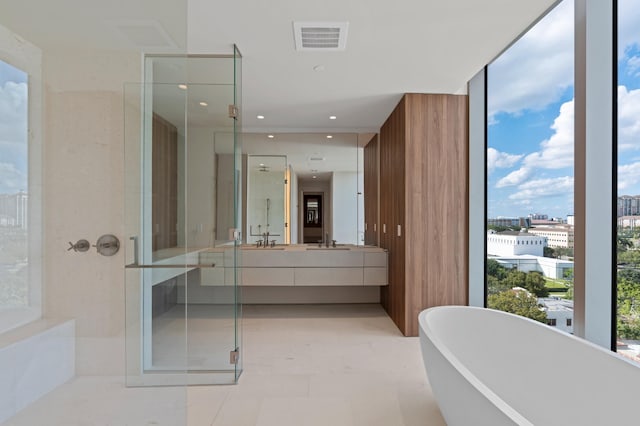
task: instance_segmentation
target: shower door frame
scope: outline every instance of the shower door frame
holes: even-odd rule
[[[242,201],[241,196],[242,180],[241,115],[241,54],[235,45],[232,55],[150,55],[145,58],[145,65],[148,58],[175,58],[186,63],[190,58],[231,59],[233,63],[233,105],[229,105],[229,119],[233,120],[233,159],[234,165],[233,188],[234,230],[226,247],[231,247],[232,255],[223,257],[232,259],[233,282],[231,290],[233,332],[233,346],[229,348],[228,369],[220,370],[195,369],[188,363],[187,334],[185,330],[184,365],[177,368],[155,367],[153,359],[152,299],[151,290],[158,279],[158,275],[167,277],[184,276],[193,269],[216,268],[211,264],[202,264],[200,250],[189,251],[187,242],[183,251],[176,256],[159,261],[153,259],[151,248],[152,225],[151,220],[152,208],[151,143],[153,107],[153,88],[156,83],[139,84],[139,135],[138,148],[140,181],[138,232],[128,236],[131,240],[124,249],[130,252],[125,255],[126,315],[126,386],[162,386],[171,385],[180,386],[198,384],[229,384],[236,383],[242,371],[242,359],[240,352],[242,310],[239,287],[241,276],[239,269],[241,258]],[[184,137],[186,150],[188,136],[188,114],[185,106],[185,120]],[[145,81],[153,81],[151,69],[145,66]],[[188,308],[185,308],[185,324],[189,321]],[[132,118],[125,115],[125,128],[127,119]],[[125,135],[125,151],[128,142]],[[188,307],[188,298],[184,303]]]

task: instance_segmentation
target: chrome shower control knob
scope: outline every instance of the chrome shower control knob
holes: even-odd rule
[[[79,239],[75,244],[71,242],[69,242],[70,247],[66,250],[68,251],[72,250],[75,252],[84,252],[88,251],[90,247],[90,243],[87,240],[83,239]]]
[[[111,234],[105,234],[100,237],[95,245],[93,246],[97,248],[98,253],[104,256],[112,256],[116,254],[119,250],[120,244],[119,239],[115,236]]]

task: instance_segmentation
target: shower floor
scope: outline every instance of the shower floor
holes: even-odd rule
[[[232,370],[233,366],[229,363],[230,353],[235,347],[235,338],[234,305],[194,304],[179,304],[153,319],[152,326],[152,370],[159,370],[181,371],[188,370]]]

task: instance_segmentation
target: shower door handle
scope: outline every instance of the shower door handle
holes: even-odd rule
[[[138,252],[138,236],[132,236],[131,235],[130,240],[133,240],[134,244],[134,258],[133,265],[139,265]]]

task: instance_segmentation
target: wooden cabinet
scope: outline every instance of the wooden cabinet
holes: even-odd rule
[[[176,247],[178,236],[177,230],[178,214],[178,132],[175,126],[155,113],[153,117],[152,140],[153,145],[152,152],[152,221],[153,229],[152,250],[156,251],[162,249]]]
[[[380,206],[379,214],[380,246],[389,250],[389,285],[381,289],[381,303],[404,335],[415,337],[418,333],[417,315],[425,308],[442,305],[467,305],[468,267],[467,256],[468,236],[468,109],[466,95],[405,94],[382,127],[379,140]]]

